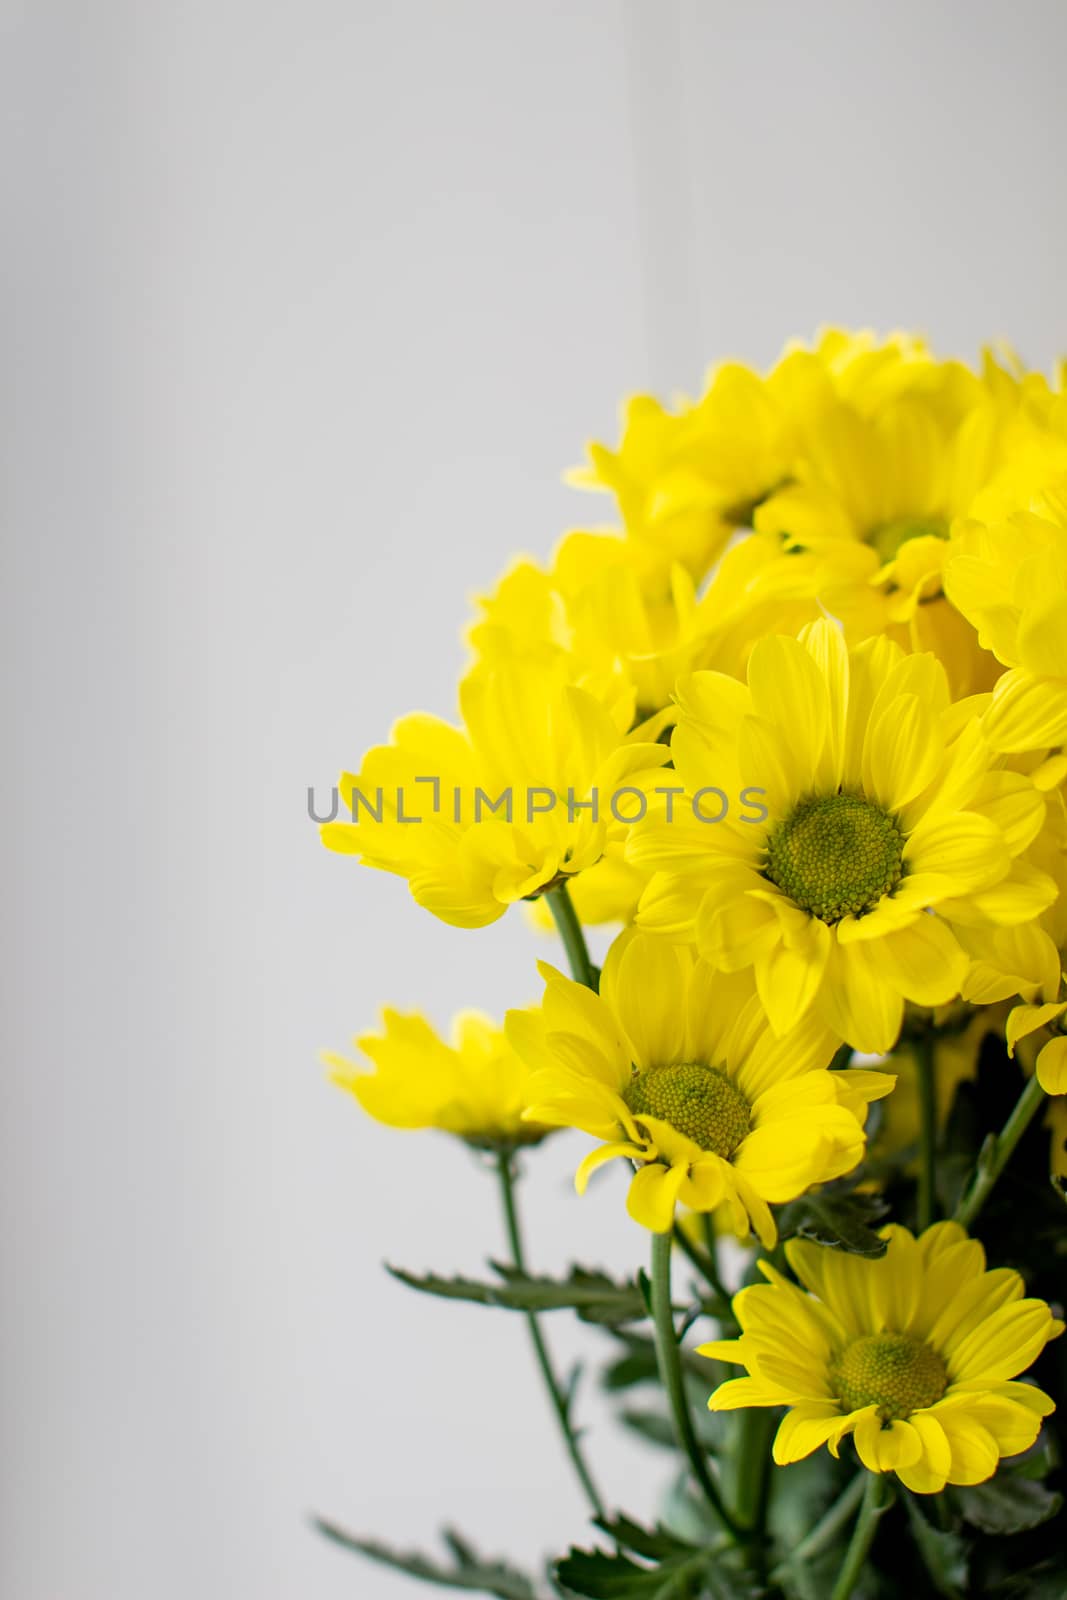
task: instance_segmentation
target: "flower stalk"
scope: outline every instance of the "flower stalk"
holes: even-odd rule
[[[1029,1079],[999,1136],[991,1136],[982,1147],[972,1179],[956,1209],[955,1220],[965,1228],[970,1229],[1028,1127],[1045,1100],[1044,1092],[1036,1076]]]
[[[846,1555],[831,1595],[831,1600],[851,1600],[876,1532],[878,1521],[890,1505],[888,1488],[884,1474],[868,1472],[860,1511]]]
[[[582,1451],[578,1437],[571,1420],[569,1399],[555,1371],[536,1312],[528,1311],[526,1317],[534,1352],[552,1408],[556,1416],[568,1455],[595,1517],[601,1519],[606,1518],[606,1510]],[[506,1232],[513,1265],[523,1274],[527,1271],[515,1195],[516,1170],[512,1151],[501,1151],[497,1163]]]
[[[582,928],[571,899],[566,881],[562,880],[552,889],[548,891],[545,897],[564,946],[574,980],[595,991],[599,988],[597,970],[591,960]]]
[[[735,1539],[744,1538],[744,1532],[730,1513],[710,1472],[706,1455],[697,1438],[686,1393],[671,1300],[670,1271],[673,1234],[669,1232],[653,1233],[651,1261],[651,1302],[658,1370],[667,1395],[676,1437],[703,1495],[713,1512]]]

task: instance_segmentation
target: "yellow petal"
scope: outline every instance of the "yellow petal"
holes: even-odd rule
[[[942,751],[942,740],[930,709],[915,695],[896,696],[881,714],[868,739],[864,790],[889,811],[898,811],[906,805],[933,780]]]
[[[982,720],[982,731],[994,750],[1008,753],[1047,749],[1067,742],[1067,701],[1062,680],[1034,677],[1024,671],[1016,669],[1005,674],[996,684],[991,705]]]
[[[627,1199],[627,1210],[634,1220],[651,1231],[660,1233],[669,1231],[673,1224],[675,1206],[679,1190],[687,1175],[685,1166],[666,1167],[659,1163],[649,1163],[636,1173],[631,1182]]]
[[[880,965],[883,978],[909,1000],[922,1006],[935,1006],[947,1003],[958,995],[969,966],[968,959],[948,926],[934,914],[923,914],[910,926],[889,934],[876,946],[875,957]]]
[[[960,895],[992,884],[1007,872],[1010,865],[1010,857],[994,822],[976,812],[961,812],[939,821],[919,823],[911,833],[904,847],[904,860],[910,872],[946,875],[952,882],[954,894]]]
[[[840,1424],[841,1414],[839,1405],[828,1402],[823,1406],[811,1405],[790,1410],[780,1424],[773,1445],[773,1458],[776,1464],[785,1465],[804,1459],[829,1440]]]
[[[1039,1083],[1047,1094],[1056,1096],[1067,1094],[1067,1038],[1059,1037],[1048,1042],[1041,1051],[1037,1059],[1036,1070]]]
[[[948,1481],[960,1485],[970,1485],[986,1481],[995,1474],[999,1460],[999,1454],[995,1440],[988,1430],[959,1408],[935,1408],[932,1413],[944,1431],[951,1453]]]
[[[708,1401],[708,1409],[715,1411],[740,1409],[781,1404],[781,1397],[769,1395],[765,1385],[750,1376],[727,1380],[712,1393]]]
[[[1057,1003],[1015,1006],[1009,1014],[1005,1028],[1005,1034],[1009,1056],[1014,1057],[1017,1042],[1067,1013],[1067,1003]]]
[[[574,1181],[576,1192],[580,1195],[584,1194],[592,1174],[602,1165],[617,1158],[641,1159],[645,1153],[641,1148],[630,1143],[620,1141],[603,1145],[589,1152],[583,1159],[576,1172]]]

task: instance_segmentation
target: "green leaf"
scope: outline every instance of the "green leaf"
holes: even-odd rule
[[[904,1501],[917,1548],[936,1592],[950,1600],[959,1600],[966,1589],[968,1578],[968,1546],[959,1534],[933,1527],[919,1508],[910,1494],[904,1494]]]
[[[646,1529],[622,1513],[614,1518],[595,1519],[597,1525],[622,1547],[650,1560],[661,1560],[694,1554],[699,1548],[659,1524],[653,1529]]]
[[[633,1282],[615,1282],[603,1272],[574,1266],[566,1280],[529,1276],[514,1268],[489,1262],[501,1282],[486,1282],[460,1277],[444,1278],[433,1275],[419,1276],[387,1264],[387,1270],[399,1281],[421,1292],[445,1298],[527,1312],[567,1309],[575,1311],[581,1320],[592,1323],[618,1325],[645,1319],[646,1305],[639,1286]]]
[[[851,1192],[836,1185],[829,1185],[788,1203],[778,1211],[779,1234],[784,1239],[795,1236],[829,1247],[868,1257],[879,1257],[885,1254],[887,1242],[878,1235],[873,1226],[886,1214],[886,1203],[879,1195]]]
[[[727,1555],[721,1557],[703,1541],[696,1545],[660,1524],[651,1530],[622,1515],[612,1519],[599,1519],[597,1524],[620,1548],[615,1552],[572,1550],[556,1567],[556,1578],[568,1592],[601,1600],[702,1600],[706,1595],[718,1600],[754,1600],[759,1591],[739,1564]]]
[[[377,1541],[355,1537],[325,1519],[314,1519],[314,1526],[327,1538],[344,1548],[413,1577],[443,1587],[495,1596],[497,1600],[537,1600],[535,1588],[529,1579],[502,1561],[488,1561],[480,1557],[465,1539],[454,1530],[445,1529],[442,1536],[452,1556],[452,1564],[448,1565],[417,1552],[398,1552]]]
[[[1055,1515],[1062,1505],[1062,1495],[1048,1489],[1040,1482],[1009,1472],[1000,1472],[988,1482],[969,1487],[953,1487],[950,1492],[960,1515],[969,1523],[987,1533],[1006,1535],[1032,1529]]]
[[[585,1551],[574,1548],[556,1565],[555,1576],[567,1592],[597,1600],[698,1600],[705,1592],[713,1561],[711,1553],[686,1544],[660,1528],[649,1532],[623,1518],[598,1524],[620,1544],[655,1561],[655,1565],[642,1564],[621,1551],[610,1553],[597,1549]]]

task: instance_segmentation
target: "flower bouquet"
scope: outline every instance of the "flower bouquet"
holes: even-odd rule
[[[356,1041],[362,1062],[331,1055],[332,1075],[374,1119],[399,1129],[438,1128],[472,1149],[498,1182],[511,1260],[483,1280],[402,1274],[414,1289],[525,1317],[547,1399],[593,1525],[588,1540],[527,1575],[449,1533],[444,1557],[396,1552],[323,1522],[333,1538],[428,1583],[516,1600],[552,1595],[644,1600],[765,1595],[814,1600],[925,1594],[1060,1597],[1067,1592],[1061,1507],[1063,1355],[1067,1091],[1067,394],[1002,350],[973,367],[935,357],[920,338],[831,331],[787,350],[768,373],[722,364],[696,401],[630,400],[617,447],[594,443],[572,481],[613,498],[617,527],[567,533],[546,564],[519,559],[476,605],[455,724],[411,713],[339,785],[344,810],[321,828],[326,847],[405,878],[417,904],[455,927],[482,928],[509,912],[558,937],[538,1003],[494,1019],[460,1011],[447,1041],[421,1016],[386,1011],[379,1030]],[[577,1192],[608,1162],[623,1174],[617,1225],[633,1239],[633,1272],[623,1280],[564,1262],[548,1277],[526,1267],[515,1180],[560,1128],[585,1135]],[[544,1320],[568,1310],[604,1331],[604,1382],[616,1396],[642,1384],[653,1398],[627,1420],[677,1452],[680,1488],[665,1507],[614,1507],[598,1489],[597,1440],[576,1426],[577,1397],[553,1360]],[[614,931],[602,967],[592,961],[586,929]]]

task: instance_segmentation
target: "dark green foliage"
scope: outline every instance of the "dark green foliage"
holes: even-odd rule
[[[886,1218],[887,1206],[879,1195],[855,1192],[854,1181],[827,1185],[781,1207],[778,1212],[778,1225],[781,1238],[800,1237],[822,1245],[869,1257],[879,1257],[885,1253],[886,1243],[875,1230]]]
[[[391,1266],[386,1269],[399,1281],[421,1292],[445,1298],[521,1311],[574,1310],[581,1320],[593,1323],[618,1325],[641,1320],[646,1316],[645,1298],[637,1282],[616,1283],[603,1272],[574,1266],[566,1280],[557,1280],[543,1276],[529,1276],[499,1263],[489,1262],[490,1267],[500,1278],[501,1282],[484,1282],[460,1277],[443,1278],[433,1275],[419,1276]]]

